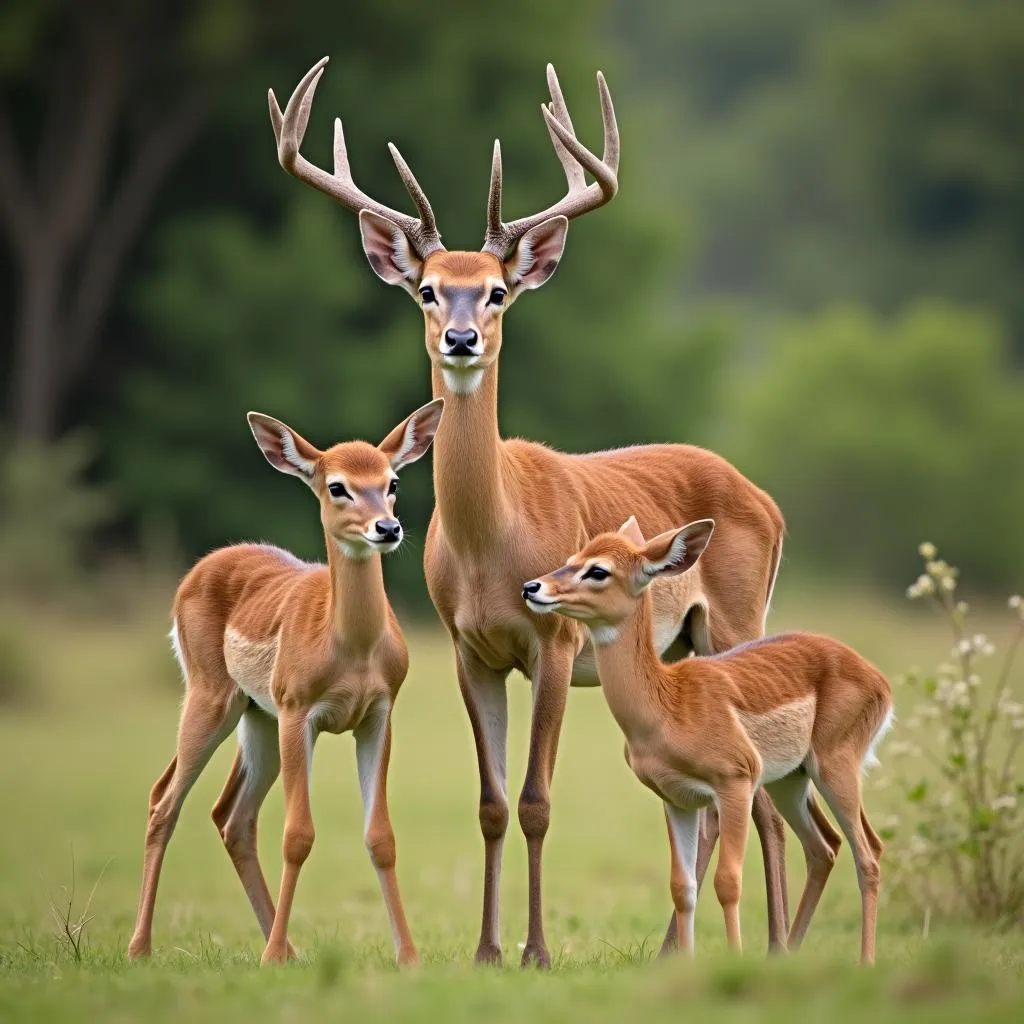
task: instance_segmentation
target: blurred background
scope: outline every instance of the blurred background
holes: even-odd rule
[[[849,641],[891,674],[948,657],[949,637],[903,599],[925,540],[965,571],[966,593],[997,644],[1010,642],[1004,596],[1024,583],[1024,5],[1017,0],[770,0],[436,2],[289,0],[5,0],[0,18],[0,820],[18,822],[0,851],[0,952],[21,933],[47,936],[49,895],[69,879],[69,845],[84,893],[102,874],[95,941],[122,950],[133,918],[146,793],[171,754],[180,680],[165,638],[177,575],[205,550],[234,541],[265,538],[312,559],[324,556],[317,510],[306,489],[266,465],[243,419],[249,408],[279,416],[320,446],[359,436],[375,441],[430,395],[420,313],[406,295],[381,283],[364,260],[355,217],[280,170],[266,108],[268,86],[283,100],[318,57],[332,56],[316,97],[303,152],[329,167],[333,116],[343,116],[355,179],[383,202],[409,209],[385,143],[396,142],[430,195],[448,247],[480,247],[492,142],[503,139],[507,216],[536,211],[563,194],[564,179],[541,119],[547,61],[555,63],[581,140],[601,140],[595,70],[607,74],[622,131],[621,193],[610,206],[573,224],[559,273],[507,314],[501,375],[501,429],[570,450],[674,439],[717,449],[777,499],[790,526],[770,629],[815,628]],[[391,792],[410,914],[425,942],[472,944],[479,910],[477,784],[470,729],[422,578],[422,544],[433,496],[427,462],[405,473],[399,505],[409,540],[385,565],[390,594],[410,632],[413,668],[396,711]],[[556,778],[547,893],[553,947],[588,951],[660,934],[665,915],[662,817],[622,762],[620,737],[598,695],[573,698]],[[357,837],[359,813],[348,744],[324,742],[315,779],[318,841],[296,924],[301,944],[358,920],[354,941],[388,942],[376,885]],[[202,931],[256,949],[251,920],[206,815],[231,760],[227,743],[199,784],[168,862],[159,941],[191,950]],[[524,935],[526,856],[518,838],[507,847],[507,940]],[[526,753],[529,689],[511,686],[510,777],[517,792]],[[857,891],[849,872],[825,914],[855,934]],[[281,809],[273,793],[263,833],[269,876],[277,879]],[[757,855],[745,919],[764,927]],[[713,898],[701,913],[719,935]]]
[[[448,247],[478,248],[483,236],[491,139],[503,140],[509,217],[549,204],[565,187],[540,116],[546,61],[556,64],[580,137],[597,146],[601,127],[593,72],[602,67],[612,87],[622,132],[621,194],[610,207],[573,225],[558,276],[507,316],[501,402],[502,430],[573,450],[670,439],[716,448],[779,500],[790,529],[784,574],[899,591],[915,573],[917,541],[931,539],[982,589],[1001,593],[1024,577],[1024,288],[1024,6],[1014,0],[696,0],[671,4],[522,0],[511,11],[469,1],[432,4],[133,0],[8,0],[0,14],[0,306],[4,444],[0,448],[0,582],[7,594],[46,598],[95,589],[119,566],[114,593],[133,600],[125,567],[152,569],[169,599],[175,571],[212,546],[261,537],[319,558],[323,545],[314,506],[301,486],[268,470],[243,420],[250,407],[281,417],[319,445],[358,436],[375,441],[430,393],[419,312],[368,269],[353,216],[281,172],[265,106],[268,85],[283,99],[321,54],[333,58],[317,94],[303,152],[329,166],[332,117],[343,116],[357,182],[393,206],[408,205],[384,144],[395,140],[430,193]],[[422,539],[432,499],[427,465],[407,473],[400,505],[411,541],[387,566],[394,600],[410,614],[433,618],[421,579]]]

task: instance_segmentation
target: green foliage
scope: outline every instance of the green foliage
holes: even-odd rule
[[[839,309],[780,325],[762,361],[754,360],[737,381],[727,408],[743,411],[722,440],[722,450],[771,492],[785,512],[792,540],[789,551],[810,562],[887,581],[904,578],[910,570],[906,554],[924,522],[937,542],[955,554],[984,585],[1017,583],[1024,574],[1024,536],[1018,522],[1024,503],[1024,382],[1011,371],[1005,338],[992,318],[935,303],[920,304],[889,320],[858,309]]]
[[[947,622],[953,643],[952,662],[942,662],[934,673],[911,672],[903,681],[918,703],[900,727],[908,739],[889,743],[888,753],[898,759],[895,782],[907,801],[903,816],[891,816],[884,834],[894,842],[889,850],[894,890],[927,913],[964,917],[988,924],[1019,925],[1024,919],[1024,768],[1020,755],[1024,732],[1024,703],[1013,663],[1024,634],[1024,606],[1019,596],[1010,597],[1009,606],[1018,622],[1001,663],[986,674],[984,665],[995,653],[994,645],[982,634],[969,634],[967,604],[956,599],[958,571],[937,558],[936,546],[928,542],[920,547],[926,570],[908,590],[909,598],[927,600]],[[922,757],[928,777],[920,778]]]
[[[87,546],[97,528],[109,520],[114,509],[108,492],[86,481],[86,474],[94,456],[94,446],[85,435],[69,435],[59,442],[44,446],[28,443],[8,447],[0,457],[0,588],[43,596],[77,581],[81,577]]]
[[[688,277],[690,294],[742,293],[774,308],[807,307],[834,300],[860,300],[886,309],[922,294],[939,294],[955,302],[990,305],[1008,318],[1018,350],[1024,346],[1024,302],[1019,284],[1024,237],[1024,111],[1017,99],[1024,91],[1024,7],[1016,0],[894,0],[868,4],[839,0],[720,0],[716,4],[624,5],[620,24],[638,81],[658,106],[670,157],[663,186],[695,220],[698,236]]]

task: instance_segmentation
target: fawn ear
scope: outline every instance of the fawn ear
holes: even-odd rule
[[[422,457],[430,447],[439,425],[444,405],[444,398],[438,398],[418,409],[391,431],[377,448],[387,456],[394,471],[398,472],[406,465],[415,461]]]
[[[364,208],[359,214],[359,222],[364,251],[373,270],[387,283],[401,286],[415,297],[417,284],[422,274],[423,264],[402,228],[387,218]]]
[[[630,516],[624,524],[619,528],[618,533],[638,545],[642,547],[646,545],[646,541],[640,529],[635,516]]]
[[[691,523],[679,529],[661,534],[645,544],[639,582],[643,586],[660,576],[677,576],[687,571],[697,562],[711,538],[714,528],[714,520],[706,519]]]
[[[509,257],[504,262],[505,275],[513,291],[538,288],[550,278],[557,267],[563,253],[569,220],[564,216],[555,216],[535,226],[524,234]]]
[[[296,476],[311,486],[320,451],[285,424],[275,418],[256,412],[248,412],[247,418],[256,441],[269,463],[281,472]]]

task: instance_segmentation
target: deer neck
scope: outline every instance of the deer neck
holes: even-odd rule
[[[434,440],[434,480],[437,508],[446,539],[456,550],[484,551],[505,533],[512,514],[507,497],[497,409],[498,371],[496,362],[485,370],[481,382],[471,394],[460,394],[449,389],[439,368],[432,367],[433,396],[445,398],[445,411]]]
[[[342,553],[336,541],[328,536],[327,543],[330,583],[329,618],[334,641],[354,653],[367,653],[375,647],[386,629],[388,605],[384,584],[380,554],[374,553],[364,558],[351,558]]]
[[[653,615],[649,593],[645,593],[637,603],[635,612],[616,627],[608,627],[591,630],[598,674],[603,692],[614,717],[627,738],[648,735],[660,728],[661,717],[657,712],[659,687],[664,670],[654,645],[652,630]]]

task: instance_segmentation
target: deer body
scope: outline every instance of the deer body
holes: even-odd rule
[[[185,797],[219,745],[237,726],[239,746],[230,775],[212,815],[266,938],[263,962],[279,961],[294,955],[286,933],[299,873],[312,848],[314,831],[308,797],[313,747],[320,732],[353,732],[364,811],[364,837],[382,889],[400,964],[417,963],[418,957],[404,914],[395,873],[396,853],[386,794],[393,705],[408,670],[407,646],[384,589],[380,554],[397,548],[402,530],[393,514],[398,470],[427,451],[439,419],[441,403],[430,403],[397,427],[379,447],[355,441],[320,452],[278,420],[250,413],[250,425],[265,456],[277,469],[301,477],[320,498],[328,564],[308,564],[270,545],[244,544],[223,548],[201,559],[184,578],[174,598],[172,641],[186,684],[176,755],[151,792],[139,915],[128,955],[149,955],[157,886],[163,859]],[[279,772],[283,775],[285,795],[284,871],[276,910],[259,863],[255,833],[261,804]]]
[[[719,809],[721,848],[715,882],[731,946],[740,948],[739,902],[749,809],[757,791],[766,788],[804,846],[809,874],[788,941],[794,949],[802,941],[838,852],[841,839],[815,803],[809,785],[813,781],[833,811],[853,850],[862,894],[862,961],[873,961],[881,842],[867,821],[861,801],[861,772],[892,719],[892,693],[888,682],[878,670],[844,643],[815,634],[793,633],[747,642],[725,653],[663,665],[655,646],[651,583],[664,574],[683,578],[695,569],[712,533],[709,519],[662,535],[645,545],[635,519],[629,519],[619,533],[599,535],[556,572],[527,583],[522,591],[528,605],[541,614],[557,612],[590,625],[595,634],[597,667],[606,700],[625,737],[627,762],[640,781],[664,801],[672,851],[672,892],[682,947],[693,951],[693,918],[698,884],[697,863],[698,811],[713,804]]]
[[[501,961],[498,898],[502,849],[508,818],[506,767],[506,676],[515,668],[530,677],[533,693],[530,757],[518,810],[529,852],[529,925],[522,963],[546,965],[550,962],[543,931],[541,888],[542,847],[550,819],[550,787],[569,684],[595,685],[596,675],[586,629],[572,622],[541,618],[524,608],[518,597],[521,581],[564,559],[594,533],[613,528],[635,510],[647,530],[658,531],[695,516],[715,515],[727,537],[698,578],[658,591],[658,649],[670,645],[689,617],[693,645],[706,654],[761,635],[781,552],[783,520],[774,502],[723,460],[704,450],[680,445],[662,445],[589,455],[567,455],[527,441],[501,439],[497,411],[497,369],[503,312],[523,292],[540,286],[552,276],[562,255],[569,220],[611,201],[618,188],[619,135],[612,102],[602,75],[597,74],[605,143],[600,159],[578,141],[553,67],[547,73],[551,102],[542,106],[542,115],[568,183],[566,195],[547,210],[506,223],[502,218],[502,162],[497,141],[493,153],[485,242],[479,253],[445,250],[429,200],[395,147],[390,152],[419,215],[415,218],[380,204],[353,181],[341,121],[336,119],[333,174],[313,165],[299,152],[316,87],[327,62],[325,57],[300,82],[282,112],[272,91],[268,99],[280,164],[287,172],[358,213],[365,254],[378,277],[409,292],[423,311],[434,396],[448,403],[435,446],[434,475],[437,504],[427,538],[425,569],[431,597],[454,642],[459,685],[472,724],[480,774],[480,823],[485,842],[483,916],[477,962]],[[771,946],[784,944],[787,918],[782,822],[767,798],[758,798],[754,815],[765,853]],[[716,835],[710,826],[701,856],[709,857]]]

